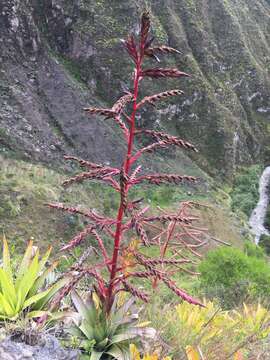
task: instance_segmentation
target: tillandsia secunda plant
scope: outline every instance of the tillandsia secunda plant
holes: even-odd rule
[[[108,355],[115,359],[130,360],[129,347],[130,341],[138,336],[151,337],[155,336],[155,330],[146,326],[149,322],[143,323],[138,322],[139,315],[133,307],[135,299],[133,296],[122,304],[119,304],[119,296],[115,297],[113,306],[109,316],[103,308],[105,305],[100,302],[92,291],[85,302],[74,290],[71,294],[72,301],[77,311],[73,317],[75,325],[69,331],[78,341],[78,345],[86,355],[91,354],[90,360],[96,360],[100,358],[108,359]]]
[[[63,278],[50,286],[46,286],[46,281],[49,275],[53,272],[57,265],[56,261],[49,267],[46,268],[46,264],[51,252],[51,246],[44,256],[39,259],[39,252],[38,248],[34,249],[32,241],[30,241],[18,269],[14,272],[14,265],[11,260],[7,241],[4,235],[3,240],[3,252],[2,265],[0,268],[0,321],[16,321],[19,317],[36,318],[50,318],[51,314],[49,310],[49,303],[60,289],[68,282],[68,278]]]
[[[144,106],[155,105],[156,102],[184,94],[181,89],[170,90],[141,98],[139,91],[141,82],[146,78],[157,79],[190,77],[187,73],[174,68],[164,68],[160,67],[148,68],[144,64],[150,60],[159,60],[157,55],[179,54],[179,51],[167,46],[153,46],[154,39],[150,34],[150,17],[148,11],[142,14],[139,35],[130,34],[123,43],[134,65],[132,90],[123,95],[111,108],[101,108],[89,107],[84,109],[87,114],[100,116],[104,121],[111,120],[120,128],[126,143],[126,152],[124,156],[122,166],[118,168],[86,161],[73,156],[65,156],[66,160],[76,161],[85,171],[65,181],[63,185],[68,186],[88,180],[98,181],[113,188],[119,195],[119,206],[116,218],[105,217],[94,210],[84,210],[79,207],[71,207],[60,204],[49,204],[50,207],[85,217],[89,224],[62,249],[69,250],[81,244],[90,235],[96,243],[100,254],[100,260],[92,266],[88,267],[82,265],[73,267],[77,275],[59,296],[63,296],[85,275],[92,276],[94,289],[109,315],[114,303],[115,296],[121,291],[125,291],[147,303],[149,295],[134,285],[134,279],[149,279],[155,287],[160,281],[183,300],[196,305],[203,305],[180,288],[173,279],[173,274],[182,270],[192,273],[190,266],[196,256],[201,257],[197,250],[206,242],[205,229],[196,226],[197,217],[190,215],[190,210],[195,204],[191,202],[183,202],[177,212],[168,213],[163,211],[157,215],[152,213],[147,216],[148,206],[142,207],[142,199],[130,199],[130,189],[140,184],[147,183],[152,185],[169,184],[177,185],[186,182],[194,183],[197,179],[191,176],[174,174],[144,174],[138,161],[143,155],[154,152],[160,149],[167,149],[174,146],[180,148],[197,152],[196,148],[190,143],[178,137],[170,135],[160,131],[138,128],[137,115]],[[150,144],[139,149],[135,146],[135,139],[139,136],[144,136],[154,141]],[[143,248],[151,246],[159,251],[159,256],[151,258],[143,253]],[[112,239],[112,249],[105,246],[103,235]],[[130,235],[132,229],[140,240],[136,241]],[[188,253],[193,255],[188,259]]]

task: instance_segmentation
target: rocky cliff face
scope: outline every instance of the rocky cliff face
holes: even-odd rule
[[[128,74],[131,66],[118,39],[125,37],[130,28],[136,32],[138,15],[145,4],[151,9],[154,32],[157,42],[168,44],[181,50],[182,55],[169,60],[169,62],[192,74],[192,78],[178,83],[163,80],[154,85],[149,81],[144,83],[144,93],[151,94],[159,90],[179,87],[185,91],[185,95],[169,103],[161,104],[154,112],[150,109],[145,109],[140,120],[141,125],[168,130],[193,142],[202,151],[194,160],[208,172],[229,177],[237,164],[257,162],[267,158],[270,129],[268,124],[270,120],[270,0],[158,0],[138,1],[124,0],[5,0],[0,3],[0,127],[0,146],[3,151],[13,151],[26,157],[50,163],[59,161],[64,153],[71,153],[94,160],[119,162],[121,143],[118,132],[111,123],[87,117],[82,112],[83,106],[96,104],[111,105],[130,85]]]

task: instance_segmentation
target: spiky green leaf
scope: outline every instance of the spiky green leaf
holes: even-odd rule
[[[50,290],[51,289],[48,289],[44,291],[30,297],[24,302],[22,306],[22,310],[26,309],[26,308],[31,306],[32,304],[36,303],[40,300],[41,300],[46,297]]]
[[[128,347],[124,346],[112,345],[109,350],[106,351],[106,355],[107,354],[113,357],[114,359],[119,360],[130,360],[130,353]]]
[[[58,291],[67,284],[70,280],[67,276],[66,278],[61,279],[49,288],[47,294],[39,300],[32,306],[33,310],[36,310],[44,308],[44,306],[48,304],[49,302]]]
[[[33,242],[34,241],[30,240],[27,247],[20,265],[18,271],[16,279],[15,287],[18,288],[21,280],[24,275],[30,264],[31,258],[32,256]]]
[[[121,342],[136,338],[137,336],[136,334],[132,333],[128,333],[128,329],[127,328],[127,333],[117,334],[119,335],[114,335],[111,339],[110,343],[112,344],[116,344]]]
[[[71,296],[72,301],[75,307],[80,314],[83,319],[87,320],[90,324],[94,324],[96,320],[97,315],[97,311],[93,302],[88,304],[86,307],[86,305],[76,291],[72,291]]]
[[[10,259],[10,255],[7,241],[5,235],[3,235],[3,268],[6,273],[7,274],[11,281],[13,281],[12,271]]]
[[[0,306],[3,310],[3,313],[0,315],[11,317],[15,316],[15,312],[10,305],[6,299],[3,295],[4,294],[0,293]]]
[[[42,273],[37,279],[32,287],[29,292],[29,296],[31,296],[35,294],[37,292],[43,287],[46,280],[50,273],[52,273],[55,269],[58,263],[59,262],[54,262],[49,268],[42,272]]]
[[[28,269],[24,271],[24,273],[19,283],[18,284],[18,291],[21,291],[22,299],[21,298],[21,303],[23,304],[26,298],[29,291],[38,277],[38,272],[39,266],[38,259],[39,255],[38,250]]]
[[[0,282],[2,293],[6,300],[14,310],[16,307],[17,302],[17,298],[15,288],[13,284],[12,280],[5,270],[0,268]]]
[[[97,360],[101,359],[102,355],[105,353],[101,352],[98,352],[94,350],[92,350],[91,355],[89,360]]]

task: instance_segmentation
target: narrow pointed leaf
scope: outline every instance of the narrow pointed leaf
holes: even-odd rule
[[[12,271],[10,261],[10,255],[7,241],[5,235],[3,235],[3,268],[6,273],[12,282]]]
[[[119,360],[129,360],[129,353],[128,348],[118,347],[117,345],[113,345],[110,349],[106,351],[106,355],[107,354],[113,357],[114,359]]]
[[[33,286],[30,290],[29,292],[29,296],[31,296],[33,295],[43,286],[46,279],[51,272],[53,272],[56,267],[58,263],[59,262],[55,262],[47,269],[38,277]]]
[[[67,284],[70,280],[67,276],[66,278],[64,278],[55,283],[54,285],[49,288],[47,293],[44,297],[39,300],[33,305],[33,309],[36,310],[41,309],[46,305],[49,303],[49,302],[58,291]]]
[[[11,306],[11,307],[15,309],[17,301],[17,298],[14,285],[13,284],[12,280],[4,270],[0,268],[0,281],[2,292],[5,298],[9,303]]]
[[[79,327],[75,326],[71,327],[71,328],[67,330],[69,334],[70,334],[74,336],[78,336],[76,337],[83,338],[84,336],[84,334]]]
[[[111,342],[109,343],[114,344],[125,341],[132,339],[133,339],[138,336],[137,335],[133,333],[122,333],[124,334],[115,335],[111,338]]]
[[[92,350],[91,355],[89,360],[100,360],[102,356],[104,353],[102,352],[98,352],[94,350]]]
[[[25,301],[22,308],[23,310],[40,300],[47,296],[47,295],[51,289],[48,289],[44,291],[32,296]]]
[[[20,283],[21,278],[24,276],[25,272],[28,268],[30,264],[32,253],[33,246],[33,242],[31,239],[29,242],[23,258],[19,267],[15,285],[16,289],[17,289]]]
[[[41,259],[39,263],[39,272],[43,271],[47,261],[50,255],[52,250],[52,246],[49,246],[49,247],[45,254]]]
[[[96,346],[99,350],[100,347],[101,349],[106,347],[108,345],[109,339],[110,338],[106,338],[96,344]]]
[[[112,323],[118,325],[119,323],[120,325],[123,320],[130,307],[134,304],[136,298],[132,297],[127,301],[118,309],[116,309],[117,305],[117,303],[115,300],[111,313]]]
[[[26,317],[29,318],[37,318],[47,315],[48,313],[47,311],[43,311],[39,310],[40,311],[32,311],[28,313],[27,313]]]
[[[74,291],[71,294],[71,298],[74,305],[78,312],[81,314],[82,318],[86,319],[88,322],[93,324],[95,322],[96,316],[96,311],[95,307],[93,303],[91,304],[89,303],[87,307],[86,305],[81,298],[77,293],[78,292]]]
[[[24,270],[24,274],[21,278],[19,283],[17,284],[18,288],[18,291],[21,291],[22,298],[21,300],[23,304],[25,300],[29,291],[38,277],[38,270],[39,266],[38,261],[39,253],[37,252],[35,256],[27,270]]]
[[[0,305],[3,309],[5,313],[8,317],[14,316],[15,314],[14,310],[12,308],[5,298],[1,292],[0,295]]]
[[[22,300],[22,295],[20,290],[18,290],[17,293],[17,302],[15,311],[18,312],[21,310]]]
[[[80,330],[88,340],[95,338],[94,330],[96,331],[96,329],[94,329],[94,324],[93,325],[88,323],[87,321],[83,321],[79,327],[78,327]]]

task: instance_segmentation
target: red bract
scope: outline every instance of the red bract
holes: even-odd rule
[[[85,275],[91,276],[94,289],[106,306],[107,312],[110,312],[116,294],[120,291],[126,291],[144,301],[148,301],[148,295],[129,282],[134,278],[141,279],[149,279],[155,288],[159,281],[163,283],[177,295],[184,300],[197,305],[202,305],[199,301],[195,300],[176,285],[172,278],[176,271],[185,271],[191,274],[197,274],[191,269],[182,266],[194,264],[194,257],[201,257],[197,250],[206,243],[205,237],[207,230],[194,226],[199,217],[190,215],[190,209],[197,205],[192,202],[183,202],[175,213],[168,213],[164,212],[146,215],[150,207],[141,207],[143,199],[129,200],[129,192],[130,188],[143,182],[154,185],[167,184],[180,184],[184,182],[195,182],[196,178],[191,176],[174,174],[139,174],[143,170],[141,164],[133,167],[143,154],[174,146],[197,152],[196,148],[190,143],[178,137],[169,135],[163,132],[146,129],[138,129],[136,122],[136,116],[139,109],[146,104],[154,104],[158,101],[184,94],[180,89],[166,91],[139,99],[139,85],[144,77],[159,78],[174,78],[189,77],[186,73],[173,68],[142,68],[145,58],[156,57],[156,53],[169,54],[179,54],[179,51],[167,46],[152,46],[153,38],[149,36],[150,30],[150,18],[148,12],[144,12],[141,19],[141,28],[139,36],[131,35],[123,43],[135,66],[134,70],[132,91],[125,94],[109,109],[91,107],[83,109],[90,115],[97,115],[107,119],[112,119],[122,131],[126,142],[126,151],[120,169],[86,161],[73,156],[65,156],[66,160],[76,161],[85,171],[65,181],[65,186],[84,181],[99,181],[106,185],[110,185],[119,195],[119,206],[117,215],[115,219],[100,215],[93,210],[85,210],[74,207],[68,207],[61,204],[49,204],[53,208],[86,217],[87,226],[66,245],[62,249],[68,250],[82,243],[86,237],[92,237],[101,259],[91,267],[84,267],[81,261],[70,270],[74,272],[73,283],[66,287],[59,296],[63,296]],[[136,135],[147,136],[155,142],[135,151],[134,140]],[[152,246],[159,250],[160,257],[151,258],[143,254],[141,250],[143,246]],[[103,240],[104,235],[112,239],[107,249]],[[129,233],[133,230],[137,234],[138,240],[132,241]],[[193,260],[187,257],[192,253]]]
[[[187,77],[191,76],[186,73],[182,72],[175,68],[152,68],[154,69],[149,69],[143,70],[140,72],[140,76],[144,77],[159,78],[163,78],[167,77],[172,78]]]
[[[156,94],[151,96],[147,96],[144,98],[142,100],[137,106],[138,109],[146,103],[148,103],[154,106],[155,105],[154,103],[158,101],[163,100],[170,97],[175,96],[182,95],[183,93],[183,91],[177,89],[175,90],[171,90]]]

